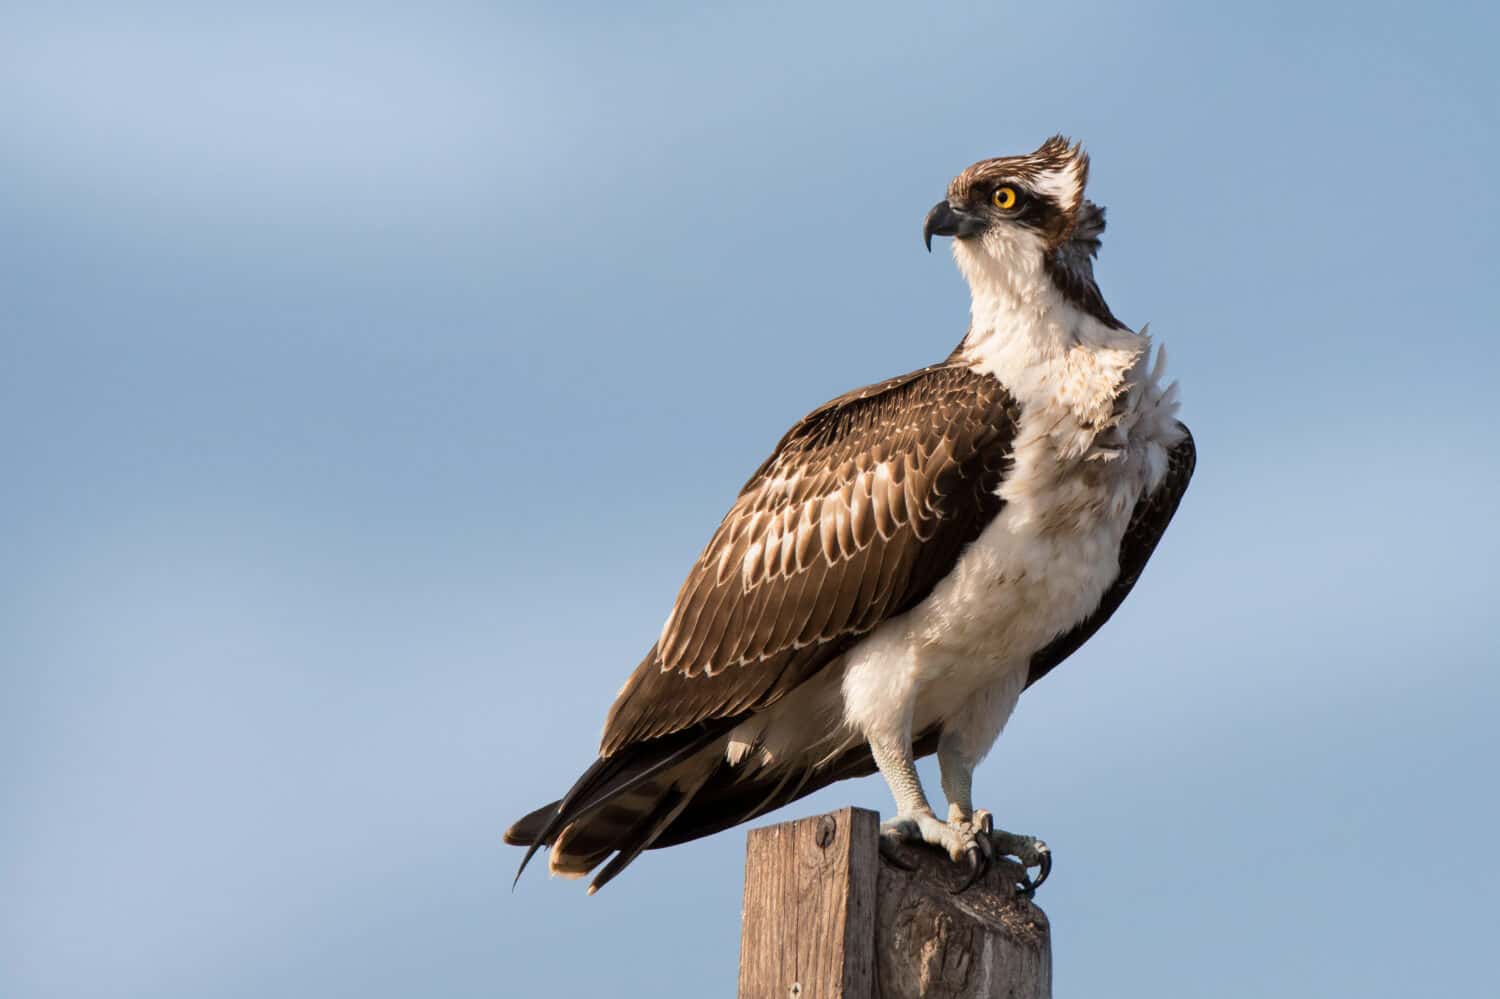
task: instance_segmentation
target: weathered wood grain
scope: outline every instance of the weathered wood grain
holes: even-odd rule
[[[848,808],[825,815],[753,830],[748,835],[739,986],[739,999],[868,999],[873,996],[873,942],[878,870],[878,815],[866,810]]]
[[[865,809],[848,809],[749,832],[739,988],[739,999],[1049,999],[1051,992],[1050,930],[1044,913],[1014,889],[1021,870],[1013,863],[1000,863],[979,883],[959,895],[951,894],[960,876],[946,857],[925,848],[902,848],[898,856],[913,869],[906,871],[882,859],[878,849],[878,815]]]
[[[882,860],[878,886],[878,905],[873,948],[877,967],[877,993],[883,999],[1051,999],[1050,927],[1043,911],[1015,889],[1024,871],[1017,862],[999,861],[979,883],[957,895],[952,892],[960,876],[947,857],[928,849],[902,848],[900,857],[915,869],[907,872]]]

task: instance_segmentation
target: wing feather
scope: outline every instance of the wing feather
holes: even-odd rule
[[[782,596],[782,602],[763,653],[768,654],[771,649],[788,648],[802,627],[802,609],[805,604],[807,590],[814,585],[809,573],[802,572],[790,577],[785,587],[777,587]]]
[[[897,526],[893,514],[888,494],[889,470],[883,459],[875,467],[870,476],[870,489],[869,502],[871,522],[882,543],[891,540]]]
[[[758,709],[776,701],[844,651],[859,636],[921,601],[1002,506],[997,490],[1009,463],[1019,410],[999,382],[956,363],[945,363],[846,394],[814,411],[792,428],[749,481],[687,576],[658,643],[626,684],[610,713],[600,751],[606,756],[630,743]]]

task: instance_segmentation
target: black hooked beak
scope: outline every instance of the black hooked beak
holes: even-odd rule
[[[929,252],[931,251],[931,240],[933,236],[967,237],[979,234],[984,230],[986,224],[984,219],[959,209],[954,209],[948,201],[944,200],[933,207],[927,215],[924,223],[923,232],[924,242]]]

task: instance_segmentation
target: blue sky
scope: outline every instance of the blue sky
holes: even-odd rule
[[[7,10],[0,28],[0,450],[7,472],[0,505],[0,994],[17,997],[487,996],[502,994],[724,995],[734,982],[743,838],[737,831],[645,857],[597,898],[534,873],[512,895],[505,824],[561,791],[589,761],[607,703],[660,626],[681,576],[743,480],[793,419],[836,392],[939,359],[963,333],[967,302],[950,260],[922,252],[919,223],[952,174],[977,158],[1029,149],[1056,130],[1084,139],[1094,159],[1090,192],[1111,214],[1098,274],[1114,311],[1167,343],[1201,458],[1187,502],[1141,584],[1109,628],[1026,697],[975,786],[1003,824],[1047,838],[1058,864],[1040,899],[1054,922],[1057,995],[1473,995],[1492,980],[1497,676],[1494,392],[1500,87],[1491,49],[1500,23],[1474,5],[1150,4],[756,7],[533,5],[143,5]],[[868,779],[823,791],[787,816],[853,804],[890,811],[884,786]]]

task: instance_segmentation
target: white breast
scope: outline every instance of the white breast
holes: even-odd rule
[[[861,732],[889,724],[892,718],[910,718],[914,731],[952,716],[979,694],[994,705],[993,733],[998,733],[1023,687],[1033,654],[1092,614],[1117,575],[1120,543],[1138,498],[1161,479],[1167,449],[1176,440],[1175,395],[1156,384],[1161,370],[1146,372],[1147,339],[1130,334],[1133,349],[1122,363],[1081,346],[1079,357],[1057,360],[1060,371],[1037,371],[1049,361],[1032,359],[1031,385],[1065,386],[1068,390],[1024,399],[1011,467],[998,492],[1006,505],[926,599],[908,614],[885,623],[850,653],[842,684],[845,720]]]
[[[1126,452],[1108,461],[1059,460],[1056,441],[1045,431],[1056,415],[1042,410],[1024,418],[1013,467],[1000,491],[1007,504],[976,541],[966,549],[954,569],[905,620],[897,622],[915,655],[918,713],[941,716],[981,688],[1013,675],[1023,682],[1032,654],[1091,614],[1118,573],[1118,550],[1129,516],[1143,488],[1145,463]]]

